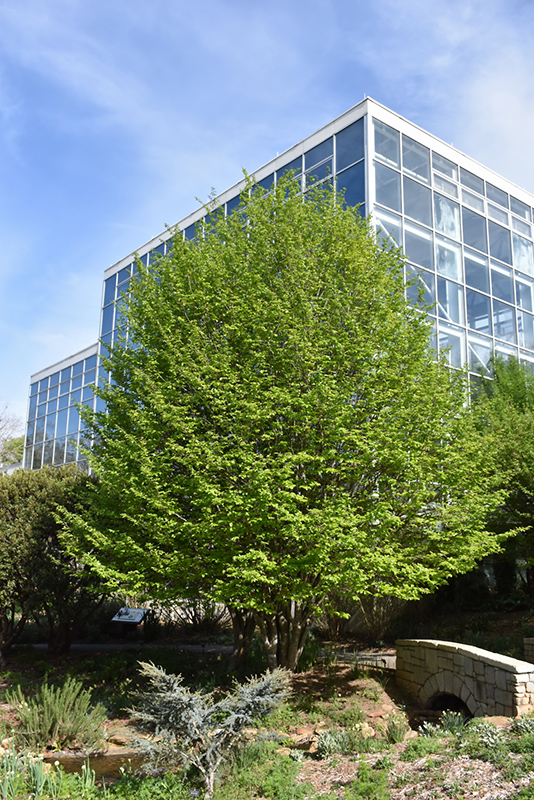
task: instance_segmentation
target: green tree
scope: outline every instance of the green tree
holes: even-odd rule
[[[496,454],[496,479],[507,496],[490,517],[491,528],[497,532],[509,532],[520,529],[516,535],[508,540],[504,555],[496,563],[496,577],[511,586],[514,578],[516,557],[525,558],[527,566],[527,582],[530,595],[534,598],[534,373],[529,365],[520,363],[516,358],[495,358],[492,364],[491,374],[492,380],[483,382],[478,402],[478,411],[481,428],[493,441]]]
[[[72,512],[82,510],[90,479],[73,468],[46,468],[38,471],[19,470],[11,475],[0,475],[0,663],[4,663],[6,654],[21,633],[28,618],[32,616],[44,630],[50,649],[58,653],[67,650],[70,645],[75,624],[87,619],[102,597],[93,593],[96,583],[95,577],[76,560],[66,554],[58,539],[60,525],[55,516],[58,504]]]
[[[115,345],[107,362],[113,381],[98,391],[107,404],[108,414],[84,412],[99,438],[90,463],[101,479],[91,518],[67,516],[72,551],[81,553],[105,579],[149,595],[182,597],[201,593],[227,604],[235,616],[254,613],[270,666],[296,667],[313,615],[339,586],[355,597],[371,593],[413,598],[431,590],[454,574],[469,570],[481,556],[498,548],[498,539],[485,531],[485,516],[498,500],[490,491],[487,460],[466,409],[463,377],[432,361],[428,320],[405,301],[400,253],[380,245],[367,224],[328,187],[309,191],[304,202],[295,183],[287,179],[268,195],[255,188],[239,213],[226,217],[216,210],[192,243],[177,236],[170,256],[140,270],[120,308],[133,346]]]

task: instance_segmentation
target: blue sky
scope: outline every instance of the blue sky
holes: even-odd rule
[[[534,3],[530,0],[378,0],[206,0],[197,4],[180,0],[0,0],[0,342],[0,407],[24,418],[29,375],[97,341],[103,270],[188,213],[215,188],[218,193],[239,180],[243,168],[252,171],[368,95],[534,192]]]

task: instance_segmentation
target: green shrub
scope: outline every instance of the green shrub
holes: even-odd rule
[[[76,745],[90,752],[97,750],[102,742],[102,726],[107,717],[105,708],[99,704],[92,708],[91,693],[83,688],[82,683],[68,677],[62,687],[49,686],[46,682],[38,687],[35,697],[25,697],[19,685],[13,690],[6,692],[6,701],[14,707],[19,717],[20,728],[15,731],[15,736],[23,745],[33,749],[49,746],[59,750],[67,746]]]
[[[404,715],[398,714],[394,714],[386,720],[384,732],[386,740],[390,743],[399,743],[403,741],[409,728],[408,723]]]
[[[449,711],[443,712],[440,719],[440,726],[443,732],[453,735],[460,734],[464,729],[466,725],[466,720],[465,715],[460,712]]]
[[[358,774],[358,779],[351,786],[348,790],[345,796],[347,800],[389,800],[390,794],[388,787],[388,771],[384,769],[373,770],[368,764],[363,764],[359,767]]]
[[[404,751],[399,758],[404,761],[411,762],[428,755],[438,754],[442,752],[444,743],[443,740],[437,740],[433,738],[428,738],[420,737],[420,738],[408,741],[408,742]]]
[[[323,759],[332,757],[334,755],[346,755],[352,752],[352,741],[350,736],[346,730],[328,730],[319,734],[317,741],[317,756]]]

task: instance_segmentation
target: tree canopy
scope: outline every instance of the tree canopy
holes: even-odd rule
[[[101,481],[91,517],[69,517],[70,544],[108,580],[154,596],[181,597],[200,593],[226,603],[232,610],[253,610],[271,665],[296,666],[313,613],[328,604],[328,594],[340,586],[354,597],[369,593],[414,598],[473,566],[478,558],[498,548],[498,538],[485,530],[485,517],[500,499],[491,492],[488,461],[466,410],[463,374],[452,373],[432,358],[428,318],[405,302],[402,259],[399,252],[381,244],[355,209],[347,208],[329,185],[310,190],[303,200],[296,183],[287,178],[268,194],[253,186],[239,212],[226,217],[216,208],[191,242],[176,234],[171,253],[145,269],[141,262],[121,307],[130,345],[115,344],[106,363],[113,380],[97,391],[107,404],[107,413],[83,413],[98,437],[90,462]]]

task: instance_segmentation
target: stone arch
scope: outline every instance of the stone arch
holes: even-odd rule
[[[455,697],[465,705],[472,716],[480,715],[479,704],[468,687],[459,676],[446,669],[429,677],[422,686],[419,692],[419,699],[425,708],[430,708],[433,701],[440,696],[450,696]]]

